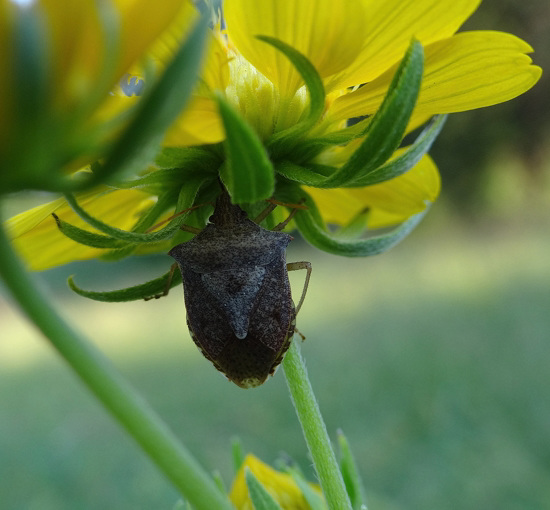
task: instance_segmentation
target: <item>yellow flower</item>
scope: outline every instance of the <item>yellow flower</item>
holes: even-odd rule
[[[424,49],[423,76],[416,105],[404,132],[410,132],[435,115],[483,107],[512,99],[532,87],[541,76],[541,69],[531,64],[529,44],[512,35],[494,31],[456,32],[478,6],[481,0],[283,0],[259,2],[255,0],[225,0],[223,7],[225,28],[214,27],[214,44],[198,87],[189,107],[166,133],[160,169],[149,168],[142,174],[152,179],[166,168],[181,169],[168,185],[143,187],[136,194],[135,206],[125,210],[126,220],[119,223],[135,222],[143,206],[143,193],[154,199],[171,191],[175,197],[163,213],[175,210],[177,193],[187,186],[186,176],[202,172],[204,182],[196,188],[196,203],[212,198],[219,170],[224,168],[227,156],[216,143],[226,139],[224,125],[214,93],[220,94],[231,107],[241,115],[268,149],[269,156],[277,176],[274,191],[276,197],[285,181],[300,183],[311,199],[310,210],[316,205],[324,222],[345,225],[368,209],[367,224],[371,229],[398,224],[425,210],[439,195],[440,183],[437,167],[424,150],[411,169],[399,176],[362,185],[360,181],[331,187],[315,183],[324,179],[322,172],[336,172],[351,160],[356,150],[368,137],[368,130],[358,133],[358,138],[324,146],[318,151],[312,144],[329,139],[346,129],[348,119],[358,117],[376,118],[396,72],[413,38],[420,42]],[[319,117],[290,141],[291,150],[279,152],[273,148],[274,140],[307,123],[311,98],[301,73],[283,52],[256,36],[272,37],[297,50],[313,65],[324,86],[325,97]],[[9,221],[15,244],[30,255],[36,250],[34,233],[38,227],[51,234],[51,245],[59,243],[69,249],[75,243],[59,234],[54,222],[46,218],[29,229],[22,228],[26,216],[38,217],[36,212],[29,211]],[[87,196],[86,209],[108,223],[115,223],[114,210],[105,210],[93,196]],[[46,268],[63,263],[46,246],[35,268]],[[97,257],[98,248],[80,247],[74,259]],[[310,224],[296,216],[298,227],[304,232],[318,221],[313,210]],[[407,147],[395,151],[388,164],[397,161],[407,151]],[[109,196],[115,203],[122,191],[112,188]],[[326,250],[346,254],[347,245]],[[160,61],[167,58],[169,51],[157,56]],[[129,99],[117,98],[122,104]]]
[[[165,0],[161,8],[147,0],[37,0],[28,2],[0,1],[0,144],[0,189],[10,191],[28,187],[47,187],[48,175],[76,169],[97,159],[108,141],[127,118],[122,113],[137,102],[135,97],[121,101],[117,98],[124,95],[119,85],[125,74],[140,62],[161,34],[177,19],[186,18],[188,25],[197,14],[191,3],[178,0]]]
[[[283,510],[309,510],[310,507],[296,483],[290,475],[276,471],[264,463],[254,456],[249,454],[237,474],[230,492],[230,500],[238,510],[253,510],[254,507],[250,498],[245,476],[246,469],[249,469],[256,478],[279,504]],[[321,491],[319,486],[314,484],[308,484],[317,494],[321,495]]]

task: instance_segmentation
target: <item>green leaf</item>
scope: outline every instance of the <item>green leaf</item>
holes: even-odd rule
[[[287,57],[300,74],[304,82],[309,95],[309,110],[307,116],[295,125],[284,130],[274,134],[268,141],[268,150],[276,157],[280,157],[281,153],[286,152],[292,149],[292,142],[308,131],[321,117],[324,111],[325,105],[325,92],[323,82],[314,65],[301,53],[291,46],[276,38],[268,36],[257,36],[258,39],[267,43],[273,46]]]
[[[415,228],[428,211],[428,205],[425,210],[412,216],[391,232],[387,234],[359,240],[342,240],[336,235],[328,231],[312,198],[304,191],[292,186],[281,186],[277,193],[277,198],[291,202],[297,203],[304,199],[308,210],[299,210],[294,217],[297,227],[304,239],[314,246],[326,252],[347,257],[362,257],[375,255],[385,252],[400,242]]]
[[[82,229],[62,220],[54,213],[51,214],[55,220],[60,231],[69,238],[81,244],[96,248],[120,248],[126,246],[127,243],[104,235],[93,233]]]
[[[364,177],[388,160],[400,144],[413,111],[420,88],[423,69],[423,50],[419,41],[413,40],[405,56],[397,70],[384,100],[382,104],[370,123],[364,140],[347,162],[324,183],[322,187],[341,187]]]
[[[279,505],[265,488],[257,479],[247,466],[245,469],[245,476],[246,482],[249,492],[250,498],[254,506],[255,510],[282,510]]]
[[[310,510],[327,510],[327,506],[322,496],[311,487],[308,483],[303,477],[300,472],[292,468],[287,469],[287,470],[297,485],[310,508]]]
[[[72,276],[68,278],[68,285],[74,292],[84,297],[98,301],[107,302],[122,302],[145,299],[146,300],[163,294],[167,288],[170,289],[180,284],[182,280],[180,272],[176,269],[174,272],[170,271],[160,277],[142,284],[118,290],[101,292],[84,290],[76,285]],[[170,275],[172,275],[171,281],[169,281]]]
[[[348,184],[348,186],[361,187],[376,184],[400,176],[415,166],[428,151],[444,125],[447,115],[437,115],[433,120],[420,134],[412,145],[410,145],[404,153],[398,157],[373,171],[366,176]]]
[[[359,510],[364,505],[366,505],[366,499],[364,487],[348,442],[342,431],[338,431],[338,441],[340,453],[340,466],[345,485],[352,504],[353,508]]]
[[[269,198],[273,194],[274,186],[274,171],[268,155],[261,141],[255,132],[228,103],[220,94],[216,96],[220,114],[223,122],[226,135],[224,143],[226,155],[226,161],[222,168],[220,173],[222,180],[230,195],[233,203],[252,203]]]
[[[116,142],[105,162],[92,177],[78,181],[67,179],[64,189],[73,191],[88,188],[126,171],[137,164],[143,167],[144,154],[148,161],[155,153],[166,130],[183,110],[195,85],[203,58],[205,43],[208,32],[208,19],[202,16],[159,80],[155,83],[150,92],[143,97],[139,104],[138,110],[133,120]]]

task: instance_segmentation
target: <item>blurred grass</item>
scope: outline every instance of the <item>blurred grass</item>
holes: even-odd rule
[[[297,325],[307,337],[302,349],[331,435],[341,426],[350,440],[372,501],[371,510],[410,509],[541,509],[550,507],[550,405],[548,400],[550,345],[550,243],[546,221],[521,224],[491,222],[471,229],[445,218],[442,204],[412,237],[388,254],[370,259],[349,260],[318,253],[297,242],[289,251],[288,260],[312,260],[314,268],[311,286]],[[68,316],[89,335],[151,403],[208,469],[220,469],[229,486],[232,477],[230,445],[231,436],[240,435],[245,447],[269,463],[283,450],[293,456],[312,477],[304,445],[281,372],[259,389],[244,391],[225,381],[200,354],[187,335],[181,289],[158,301],[117,304],[94,303],[69,294],[64,288],[64,277],[75,272],[78,284],[99,289],[121,287],[160,274],[170,262],[164,257],[145,257],[121,264],[79,263],[41,275]],[[0,301],[0,492],[2,509],[56,510],[114,508],[121,510],[171,508],[178,496],[123,433],[113,423],[33,329],[5,302]],[[298,294],[304,275],[292,274],[294,293]]]

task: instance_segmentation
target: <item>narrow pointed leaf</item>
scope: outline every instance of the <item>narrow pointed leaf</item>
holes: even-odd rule
[[[298,471],[294,469],[288,469],[289,473],[300,490],[304,498],[309,506],[310,510],[327,510],[327,506],[321,495],[312,488]]]
[[[237,473],[240,469],[244,462],[244,455],[241,442],[239,438],[235,437],[231,441],[232,456],[234,472]]]
[[[362,506],[366,504],[366,499],[364,486],[359,473],[347,439],[340,430],[338,433],[338,442],[340,453],[340,466],[345,485],[352,504],[353,508],[359,510]]]
[[[221,168],[221,177],[224,184],[231,196],[233,203],[253,203],[271,197],[274,189],[274,171],[268,155],[261,141],[256,133],[246,122],[227,102],[224,98],[218,95],[217,100],[226,135],[224,143],[227,157],[225,165]]]
[[[92,247],[105,249],[114,248],[120,248],[126,246],[127,243],[104,235],[94,233],[84,230],[60,219],[56,214],[52,213],[59,229],[65,236],[81,244]]]
[[[277,163],[275,167],[277,173],[281,175],[287,179],[304,185],[316,187],[323,187],[323,185],[333,172],[337,171],[337,168],[324,165],[311,165],[303,166],[287,160],[284,160]]]
[[[322,116],[325,106],[325,92],[323,82],[315,67],[306,56],[291,46],[276,38],[267,36],[257,36],[257,38],[273,46],[287,57],[300,74],[304,82],[309,95],[309,110],[307,116],[295,125],[273,135],[268,142],[268,146],[271,153],[278,157],[288,144],[308,131]]]
[[[304,140],[297,144],[287,156],[292,161],[299,164],[304,162],[311,161],[319,154],[325,150],[338,145],[344,145],[357,138],[364,136],[373,117],[369,117],[349,127],[321,136]]]
[[[162,149],[157,155],[155,159],[155,164],[160,168],[168,168],[172,169],[191,168],[196,170],[205,171],[209,169],[215,170],[220,165],[221,161],[219,157],[214,152],[196,147],[168,147]]]
[[[282,510],[279,505],[265,488],[248,468],[245,468],[245,476],[250,498],[254,506],[254,510]]]
[[[348,184],[351,187],[362,187],[379,183],[400,176],[415,166],[420,160],[429,150],[442,128],[447,117],[446,115],[439,115],[434,118],[433,122],[422,131],[415,141],[403,154],[391,161],[373,171],[364,177]]]
[[[81,288],[76,285],[72,276],[68,280],[69,287],[76,293],[84,297],[98,301],[109,302],[122,302],[145,299],[149,299],[162,294],[166,291],[170,276],[172,273],[172,279],[169,286],[169,290],[181,283],[181,275],[179,271],[170,271],[158,278],[142,284],[123,289],[112,291],[99,292],[95,291],[89,291]]]
[[[212,479],[213,477],[214,482],[222,494],[226,495],[227,493],[227,489],[224,482],[223,478],[221,474],[218,470],[214,470],[212,474]]]
[[[147,155],[149,161],[153,157],[165,131],[182,111],[190,96],[197,79],[202,60],[208,29],[208,19],[203,16],[197,23],[161,77],[149,93],[142,99],[135,117],[114,146],[105,163],[89,178],[77,181],[67,179],[64,189],[73,191],[88,188],[117,174],[123,173],[136,164],[143,166],[143,156]]]
[[[73,195],[66,193],[65,198],[73,210],[86,222],[98,230],[118,240],[134,243],[150,243],[168,239],[172,237],[185,222],[186,214],[183,214],[171,220],[165,228],[151,233],[130,232],[110,226],[86,212],[78,203]],[[185,206],[181,210],[191,207],[198,190],[205,179],[204,177],[199,177],[194,179],[190,178],[185,187],[180,191],[186,195]]]
[[[370,210],[366,209],[358,213],[355,217],[350,220],[348,224],[340,228],[333,234],[335,238],[343,240],[352,240],[357,239],[363,235],[367,227],[367,222]]]
[[[395,74],[385,99],[369,125],[365,139],[356,151],[344,165],[324,183],[324,187],[341,187],[367,175],[387,161],[400,144],[416,102],[420,88],[423,69],[423,50],[421,44],[417,41],[413,40],[404,58]]]
[[[278,190],[277,198],[298,204],[301,199],[305,199],[305,205],[309,208],[305,210],[299,210],[294,217],[297,227],[304,239],[314,246],[326,252],[347,257],[362,257],[375,255],[385,252],[400,242],[416,227],[427,212],[428,205],[424,211],[412,216],[391,232],[387,234],[359,240],[342,240],[332,233],[328,231],[314,202],[308,194],[296,187],[287,186]]]

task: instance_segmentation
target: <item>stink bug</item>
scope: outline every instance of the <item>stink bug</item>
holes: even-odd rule
[[[231,204],[229,195],[224,191],[218,198],[209,224],[191,240],[175,246],[169,253],[177,262],[182,275],[188,327],[195,343],[206,357],[229,379],[242,388],[254,387],[262,384],[281,362],[295,331],[295,318],[304,298],[311,270],[310,262],[299,262],[286,265],[285,251],[292,238],[288,233],[267,230],[250,220],[239,206]],[[306,283],[298,306],[294,307],[287,273],[289,269],[307,269]],[[277,227],[284,226],[289,220]]]

